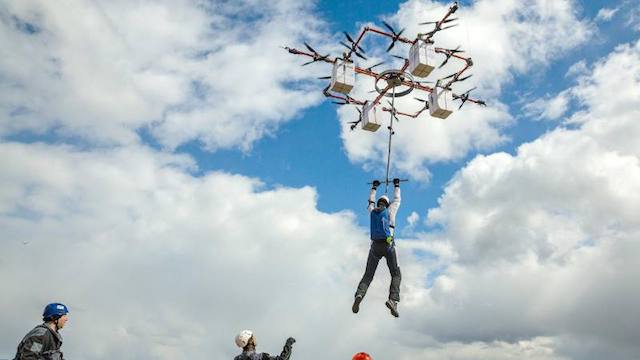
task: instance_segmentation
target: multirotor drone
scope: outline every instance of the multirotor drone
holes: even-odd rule
[[[432,31],[420,33],[412,40],[402,36],[405,28],[398,32],[384,20],[383,24],[389,32],[368,26],[363,28],[356,40],[344,31],[346,42],[339,43],[347,49],[340,57],[331,58],[330,54],[322,55],[305,42],[306,51],[288,47],[283,47],[290,53],[309,57],[312,59],[301,66],[305,66],[315,62],[324,62],[333,64],[332,75],[319,79],[331,79],[330,84],[324,88],[323,93],[326,97],[334,99],[336,105],[356,105],[359,113],[359,119],[350,123],[353,131],[359,123],[363,129],[374,132],[383,124],[378,113],[378,109],[390,113],[389,138],[389,147],[387,163],[387,178],[385,182],[389,183],[389,166],[391,147],[391,138],[393,134],[393,120],[399,120],[397,115],[416,118],[426,110],[434,117],[445,119],[454,111],[454,100],[460,100],[459,110],[467,101],[486,107],[485,101],[471,98],[469,94],[475,87],[459,94],[453,93],[452,84],[464,81],[473,75],[462,75],[473,66],[472,58],[459,55],[464,52],[459,46],[454,49],[439,48],[434,45],[433,36],[438,32],[458,25],[453,23],[458,18],[450,18],[459,8],[456,0],[441,20],[420,23],[419,25],[435,25]],[[364,37],[368,32],[388,37],[392,40],[386,51],[392,50],[398,42],[410,45],[408,58],[396,55],[391,55],[405,61],[401,69],[390,69],[377,73],[373,69],[385,63],[381,62],[366,68],[359,67],[355,64],[353,56],[366,60],[364,49],[360,45]],[[370,92],[378,92],[374,100],[359,100],[349,96],[355,84],[355,73],[369,76],[375,78],[375,89]],[[420,110],[412,114],[395,109],[395,98],[405,96],[415,90],[428,92],[428,99],[414,98],[425,104]],[[430,81],[416,80],[416,78],[425,78],[437,67],[442,68],[452,57],[464,61],[464,67],[456,72],[437,80],[433,87],[427,85]],[[389,97],[392,101],[387,101],[388,107],[381,104],[383,97]],[[444,59],[437,64],[437,54],[444,54]]]

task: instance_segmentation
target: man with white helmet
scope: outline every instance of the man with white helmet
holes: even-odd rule
[[[289,360],[291,354],[292,346],[296,340],[290,336],[286,341],[281,354],[278,356],[271,356],[267,353],[256,353],[256,347],[257,343],[253,331],[249,330],[243,330],[235,337],[235,344],[243,350],[242,354],[236,356],[234,360]]]
[[[391,282],[389,292],[389,297],[385,304],[389,309],[393,316],[398,317],[397,303],[401,300],[399,294],[400,290],[401,276],[400,269],[397,262],[397,257],[395,249],[394,234],[395,218],[401,201],[400,190],[400,179],[393,179],[394,189],[394,196],[393,201],[389,204],[389,198],[385,195],[381,196],[375,203],[374,201],[380,181],[374,180],[373,185],[370,192],[368,210],[370,213],[371,245],[366,266],[365,272],[358,286],[352,308],[353,313],[358,313],[360,304],[363,299],[372,280],[379,262],[382,257],[386,258],[387,263],[391,276]]]
[[[63,328],[68,320],[68,309],[64,304],[58,303],[51,303],[46,306],[43,312],[43,324],[38,325],[28,333],[24,337],[18,346],[14,360],[63,360],[64,356],[61,350],[62,340],[59,330]]]

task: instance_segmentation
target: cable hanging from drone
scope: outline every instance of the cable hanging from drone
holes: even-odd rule
[[[339,57],[331,58],[330,54],[322,55],[305,42],[306,51],[288,47],[283,47],[290,53],[312,58],[301,66],[305,66],[315,62],[324,62],[333,64],[332,74],[318,79],[330,79],[331,83],[324,88],[323,94],[337,105],[356,105],[359,113],[359,119],[350,123],[353,131],[359,123],[364,130],[375,132],[383,124],[377,109],[390,113],[388,148],[385,183],[388,189],[392,138],[394,134],[393,121],[399,121],[398,115],[415,118],[428,109],[431,116],[443,119],[447,118],[454,110],[454,100],[461,100],[458,111],[467,101],[485,106],[485,101],[470,98],[469,94],[475,87],[460,94],[453,93],[452,84],[468,80],[472,75],[462,75],[473,66],[472,58],[459,55],[464,52],[458,47],[451,49],[436,47],[433,38],[436,33],[458,25],[451,23],[458,19],[451,17],[459,7],[456,0],[441,20],[424,22],[418,25],[434,25],[433,30],[425,33],[419,33],[414,40],[403,37],[404,28],[397,32],[391,25],[383,21],[383,24],[389,32],[368,26],[364,27],[355,41],[348,33],[344,32],[346,42],[340,42],[347,50]],[[365,51],[360,44],[367,33],[372,33],[388,37],[391,41],[386,51],[392,50],[398,42],[410,45],[408,58],[396,55],[391,56],[404,60],[403,66],[399,69],[390,69],[377,73],[373,69],[385,63],[381,62],[366,68],[358,67],[353,60],[353,56],[366,60]],[[372,100],[359,100],[349,96],[355,85],[356,73],[375,78],[375,91],[379,94]],[[429,93],[427,99],[414,98],[425,105],[413,114],[400,111],[395,107],[395,98],[409,95],[414,89]],[[436,81],[433,87],[424,84],[434,83],[430,81],[415,80],[415,77],[425,78],[436,68],[442,68],[452,57],[465,63],[462,69]],[[437,54],[444,55],[444,59],[438,66],[436,62]],[[390,107],[380,104],[384,96],[392,99],[386,102]]]

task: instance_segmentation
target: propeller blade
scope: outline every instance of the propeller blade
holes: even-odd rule
[[[305,42],[304,43],[304,44],[308,50],[314,53],[317,53],[310,45]]]
[[[442,68],[448,61],[450,57],[451,56],[447,56],[445,60],[442,62],[438,68]]]
[[[461,78],[460,78],[456,81],[460,82],[465,80],[473,76],[474,75],[468,75],[468,76]]]
[[[441,80],[443,80],[454,77],[457,73],[452,73],[454,74],[451,74],[445,77],[440,79]]]
[[[404,60],[408,60],[407,59],[401,56],[396,55],[392,55],[393,57]]]
[[[469,94],[469,93],[477,88],[478,87],[474,87],[470,89],[465,92],[465,94]]]
[[[354,52],[355,55],[360,58],[364,60],[367,60],[367,58],[357,52]]]
[[[404,28],[402,29],[401,30],[396,36],[396,39],[400,37],[405,30]]]
[[[387,47],[386,52],[388,52],[393,48],[395,44],[395,40],[393,41],[392,41],[388,48]]]
[[[431,21],[427,22],[419,23],[419,25],[424,25],[435,24],[439,23],[436,21]]]
[[[422,102],[427,102],[427,100],[422,99],[415,97],[413,98],[416,100]]]
[[[331,79],[331,76],[325,76],[323,77],[319,77],[317,78],[323,80],[327,79]]]
[[[384,62],[380,62],[367,68],[367,70],[371,71],[373,68],[378,66],[384,64]]]
[[[314,60],[312,60],[301,65],[301,66],[305,66],[311,64],[311,63],[316,62],[315,58]]]
[[[463,99],[462,102],[459,107],[458,110],[460,110],[462,106],[463,106],[466,101],[466,99]]]
[[[454,49],[448,49],[444,48],[443,50],[447,51],[451,53],[455,53],[464,52],[464,50],[460,50],[460,45],[459,45]]]
[[[455,25],[451,25],[443,28],[440,30],[444,30],[460,25],[458,24],[453,24]]]
[[[343,31],[344,34],[349,42],[353,43],[355,42],[351,37],[346,31]]]
[[[395,35],[396,34],[394,29],[387,23],[384,21],[381,22]]]
[[[330,86],[331,85],[327,85],[323,90],[323,93],[329,90]]]
[[[459,18],[451,18],[453,19],[448,19],[442,22],[445,23],[446,23],[454,21],[458,19]]]
[[[352,47],[353,46],[350,46],[341,41],[340,40],[340,44],[347,48],[347,49],[352,50],[353,50]]]

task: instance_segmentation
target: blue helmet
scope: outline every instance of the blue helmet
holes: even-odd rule
[[[58,303],[51,303],[46,306],[43,312],[43,319],[46,321],[55,319],[65,315],[69,312],[68,308],[64,304]]]

